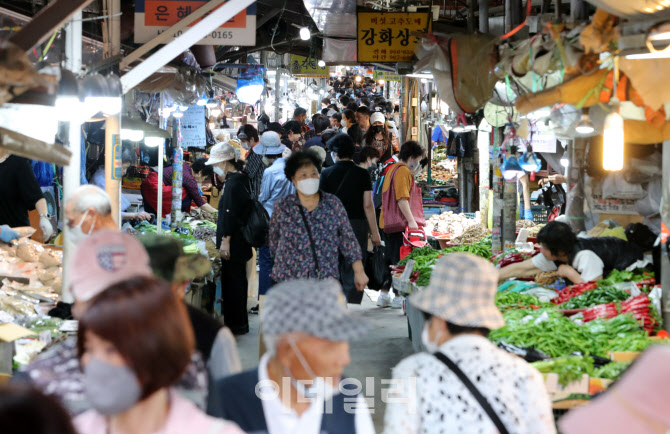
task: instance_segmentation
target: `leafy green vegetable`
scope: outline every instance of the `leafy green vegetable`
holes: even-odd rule
[[[490,245],[481,241],[479,243],[471,244],[466,244],[445,249],[441,252],[444,254],[448,253],[463,252],[469,253],[488,259],[492,256],[491,249]]]
[[[633,271],[619,270],[614,270],[608,275],[607,279],[604,279],[598,282],[598,287],[610,286],[614,285],[618,283],[627,282],[637,282],[645,279],[654,277],[654,273],[649,271],[645,269],[638,269]]]
[[[586,356],[569,356],[545,361],[535,362],[531,364],[542,373],[554,373],[558,374],[560,385],[565,386],[574,381],[580,380],[584,374],[591,376],[593,372],[593,358]]]
[[[512,308],[517,308],[524,309],[532,306],[547,307],[553,306],[552,303],[541,303],[538,298],[534,296],[516,292],[506,292],[499,292],[496,294],[495,301],[499,309],[504,310]]]
[[[599,287],[573,298],[564,303],[559,306],[562,309],[577,309],[586,308],[606,303],[624,301],[630,298],[630,294],[626,291],[611,287]]]
[[[605,365],[600,368],[594,370],[592,376],[596,378],[610,379],[614,380],[621,376],[631,364],[631,362],[612,362]]]

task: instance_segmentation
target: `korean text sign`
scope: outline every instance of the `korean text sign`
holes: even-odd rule
[[[203,0],[135,0],[135,43],[144,43],[149,41],[192,13],[208,2]],[[198,45],[227,45],[254,46],[256,33],[256,4],[254,3],[212,32],[198,43]],[[173,34],[173,38],[179,37],[184,31],[178,31]],[[224,3],[213,10],[226,6],[228,2]],[[201,21],[197,20],[191,26]]]
[[[297,55],[291,55],[290,60],[290,70],[292,75],[306,77],[327,77],[329,74],[329,67],[326,66],[320,67],[316,58],[309,58]]]
[[[411,61],[417,39],[412,33],[429,31],[431,22],[429,13],[396,13],[358,12],[358,62],[407,62]]]

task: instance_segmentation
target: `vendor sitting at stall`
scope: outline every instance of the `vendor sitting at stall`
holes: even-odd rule
[[[526,261],[510,265],[500,270],[499,278],[500,282],[513,277],[529,277],[544,272],[558,271],[558,275],[570,281],[574,284],[601,279],[615,269],[623,270],[643,258],[643,250],[636,245],[618,238],[611,237],[591,238],[577,238],[568,224],[552,221],[541,229],[537,237],[537,243],[542,246],[541,253]]]
[[[201,194],[198,188],[198,184],[190,164],[184,161],[182,168],[183,172],[182,190],[182,203],[181,212],[189,212],[193,201],[197,207],[212,214],[218,212],[215,208],[208,204]],[[158,184],[158,176],[156,172],[152,172],[142,183],[141,188],[141,193],[143,198],[144,208],[146,212],[156,215]],[[163,185],[162,192],[163,198],[162,207],[164,216],[170,213],[171,205],[171,198],[173,171],[173,166],[169,165],[163,169]]]

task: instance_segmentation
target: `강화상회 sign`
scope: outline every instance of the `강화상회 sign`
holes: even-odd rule
[[[429,13],[396,13],[358,12],[358,62],[409,62],[412,58],[417,38],[411,35],[414,32],[424,32],[430,30],[431,21]]]
[[[135,16],[134,33],[135,43],[145,43],[162,33],[206,3],[204,0],[135,0]],[[197,45],[223,45],[254,46],[256,42],[256,3],[254,3],[199,41]],[[174,33],[173,38],[179,37],[184,31]],[[216,8],[225,7],[228,2],[224,3]],[[201,21],[197,20],[191,26]]]

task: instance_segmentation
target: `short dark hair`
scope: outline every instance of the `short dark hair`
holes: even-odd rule
[[[422,157],[425,152],[423,148],[418,142],[414,141],[409,141],[402,144],[398,157],[400,161],[407,162],[411,158]]]
[[[0,425],[5,433],[17,433],[22,432],[34,434],[77,434],[68,413],[54,396],[45,394],[33,387],[17,384],[8,384],[0,387]]]
[[[167,282],[151,277],[135,277],[111,286],[93,298],[88,307],[79,320],[77,347],[80,361],[86,351],[86,332],[90,331],[101,338],[110,342],[127,362],[137,377],[142,389],[142,400],[161,389],[175,384],[183,374],[189,364],[195,347],[193,330],[187,314],[185,304],[178,299]]]
[[[282,134],[282,125],[278,122],[270,122],[267,126],[264,132],[271,131],[279,133],[277,134]]]
[[[330,104],[327,108],[330,110],[331,109],[337,111],[335,112],[339,112],[339,106],[338,108],[337,104]]]
[[[326,129],[330,127],[330,121],[328,117],[321,115],[320,115],[313,120],[313,125],[316,133],[319,134],[326,130]]]
[[[346,107],[348,110],[352,110],[354,112],[357,110],[359,106],[355,101],[352,101],[348,103]]]
[[[290,120],[283,124],[282,129],[284,134],[287,135],[290,131],[294,134],[301,134],[301,131],[302,132],[300,123],[294,120]]]
[[[301,115],[306,115],[307,111],[307,110],[301,107],[297,107],[294,111],[293,116],[293,118],[295,118]]]
[[[327,114],[330,109],[328,108],[323,108],[321,111],[321,115],[325,115],[323,116],[327,115]]]
[[[331,115],[331,118],[335,119],[338,123],[341,123],[342,118],[342,114],[340,113],[335,113]]]
[[[370,110],[367,106],[361,106],[357,108],[356,112],[367,116],[371,116],[372,112]]]
[[[364,97],[362,98],[361,99],[361,104],[367,107],[371,106],[370,105],[370,100],[368,98]]]
[[[358,123],[352,125],[347,128],[347,133],[351,138],[354,141],[355,145],[363,145],[364,137],[362,130],[362,129]]]
[[[543,227],[539,232],[537,236],[537,244],[545,244],[546,246],[553,255],[557,256],[562,253],[571,254],[573,250],[577,240],[576,236],[568,224],[560,222],[552,221]]]
[[[340,104],[345,107],[346,107],[349,102],[350,102],[350,98],[346,95],[342,95],[339,99]]]
[[[377,149],[373,147],[369,146],[364,146],[360,154],[360,160],[361,162],[365,162],[369,159],[379,159],[380,155]]]
[[[191,166],[193,173],[200,173],[206,177],[212,177],[214,173],[213,170],[213,166],[209,165],[209,166],[205,164],[207,160],[206,158],[198,158]]]
[[[331,105],[329,104],[331,103],[330,98],[326,97],[325,97],[321,100],[321,104]]]
[[[241,126],[238,131],[238,136],[241,132],[245,134],[249,140],[253,139],[255,142],[259,142],[259,137],[257,129],[252,125],[251,124],[248,124]]]
[[[337,152],[339,158],[346,159],[352,159],[354,155],[355,149],[355,144],[351,137],[347,134],[343,133],[338,133],[332,138],[327,142],[328,149],[334,152]]]
[[[318,172],[321,172],[321,161],[317,158],[315,154],[304,151],[298,151],[293,153],[286,161],[285,172],[284,172],[288,180],[292,180],[299,169],[312,165],[316,168]]]
[[[480,334],[487,338],[490,333],[490,329],[483,327],[475,327],[461,326],[445,320],[447,329],[450,335],[459,335],[463,334],[468,333]],[[433,315],[426,312],[422,312],[424,317],[424,321],[426,322],[432,319]]]
[[[343,112],[343,116],[347,121],[347,122],[351,121],[353,126],[356,120],[355,117],[355,111],[348,109]],[[352,125],[347,125],[350,126]]]

